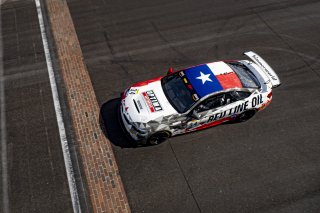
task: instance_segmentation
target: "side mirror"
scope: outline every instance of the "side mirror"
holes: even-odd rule
[[[168,70],[167,75],[169,75],[173,73],[174,73],[174,71],[172,67],[171,66]]]

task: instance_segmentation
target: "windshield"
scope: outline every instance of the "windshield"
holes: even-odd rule
[[[227,63],[233,70],[236,73],[240,80],[244,88],[260,88],[260,84],[255,75],[250,71],[248,67],[247,68],[244,64],[237,62],[231,62]]]
[[[171,104],[179,113],[183,113],[187,111],[196,101],[198,99],[190,84],[186,84],[188,82],[186,78],[180,77],[179,73],[178,73],[171,75],[167,76],[162,79],[162,86],[165,94],[167,98]]]

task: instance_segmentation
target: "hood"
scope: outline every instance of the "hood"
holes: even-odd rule
[[[126,91],[122,98],[122,105],[124,114],[126,114],[132,122],[141,122],[146,123],[151,120],[154,120],[160,117],[176,114],[177,112],[171,105],[165,95],[162,88],[161,83],[161,77],[153,80],[148,80],[148,81],[135,84]]]

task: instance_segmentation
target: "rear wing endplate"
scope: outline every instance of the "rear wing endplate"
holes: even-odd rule
[[[250,51],[243,53],[247,56],[252,60],[256,63],[255,64],[259,66],[260,68],[269,79],[272,85],[272,89],[273,88],[277,87],[281,85],[280,79],[279,78],[275,72],[268,64],[264,59],[254,52],[253,51]]]

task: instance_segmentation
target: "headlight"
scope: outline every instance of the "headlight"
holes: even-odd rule
[[[140,126],[139,128],[137,123],[132,123],[132,128],[136,131],[142,134],[146,134],[148,132],[147,129],[141,129]]]
[[[127,123],[130,124],[131,124],[131,123],[125,114],[123,116]]]

